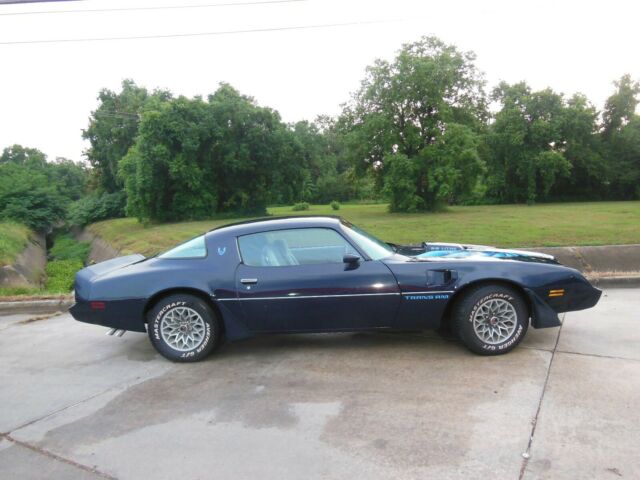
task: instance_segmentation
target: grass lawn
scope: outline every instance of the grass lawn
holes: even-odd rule
[[[333,211],[329,205],[312,205],[309,211],[293,212],[291,206],[269,208],[269,215],[339,215],[385,240],[396,243],[409,243],[425,241],[436,241],[486,244],[504,247],[517,247],[595,245],[640,243],[640,201],[630,202],[605,202],[544,204],[532,206],[513,205],[451,207],[446,212],[423,214],[389,214],[385,204],[345,204],[337,211]],[[141,253],[147,255],[156,253],[217,226],[236,221],[228,218],[203,221],[156,225],[145,227],[132,218],[103,221],[89,226],[89,230],[101,237],[124,253]]]
[[[18,255],[23,251],[27,244],[31,233],[27,227],[13,222],[0,222],[0,266],[12,264]]]

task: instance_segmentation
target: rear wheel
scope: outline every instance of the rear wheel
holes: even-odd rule
[[[157,302],[148,314],[148,334],[152,344],[159,353],[170,360],[178,362],[192,362],[201,360],[207,356],[214,350],[218,343],[220,335],[220,326],[218,318],[207,303],[195,296],[184,294],[176,294],[164,298]]]
[[[472,352],[483,355],[496,355],[509,352],[519,344],[525,336],[529,322],[529,313],[527,304],[519,293],[513,289],[502,285],[485,285],[470,289],[455,305],[453,311],[453,318],[455,330],[462,341]]]

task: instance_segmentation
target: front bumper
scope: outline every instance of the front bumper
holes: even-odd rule
[[[525,289],[530,301],[532,308],[532,326],[535,328],[541,328],[558,326],[562,323],[558,317],[558,313],[588,309],[596,305],[601,297],[602,292],[599,288],[594,287],[585,279],[573,281],[565,284],[561,288],[556,285],[535,290]],[[556,296],[552,292],[562,290],[562,295]]]

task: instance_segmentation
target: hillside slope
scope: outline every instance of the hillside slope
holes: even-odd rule
[[[307,215],[339,215],[387,241],[398,243],[409,243],[434,241],[485,244],[506,247],[574,246],[640,243],[640,201],[628,202],[602,202],[525,205],[470,206],[452,207],[441,213],[401,214],[389,214],[385,204],[348,204],[335,211],[327,205],[314,205],[306,212],[293,212],[290,206],[269,208],[269,214],[278,216],[302,214]],[[147,255],[158,253],[178,243],[218,226],[243,219],[215,219],[202,221],[155,225],[145,227],[134,218],[103,221],[89,226],[89,230],[124,253],[141,253]]]

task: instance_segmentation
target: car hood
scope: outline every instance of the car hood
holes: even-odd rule
[[[554,264],[558,264],[557,260],[551,255],[535,252],[520,250],[502,249],[491,246],[425,242],[419,245],[397,246],[397,252],[409,257],[420,260],[440,259],[455,260],[473,260],[492,259]]]

